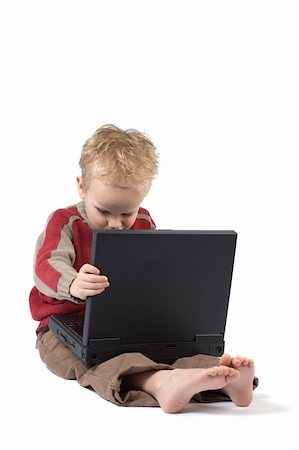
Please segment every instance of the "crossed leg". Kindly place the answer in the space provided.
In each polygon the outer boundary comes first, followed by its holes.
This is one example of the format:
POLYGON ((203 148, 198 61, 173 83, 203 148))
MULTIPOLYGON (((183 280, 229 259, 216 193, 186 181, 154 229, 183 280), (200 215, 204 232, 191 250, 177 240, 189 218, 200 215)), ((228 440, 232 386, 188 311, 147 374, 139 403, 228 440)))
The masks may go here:
POLYGON ((123 382, 126 390, 142 390, 153 396, 158 402, 160 406, 165 412, 172 413, 181 412, 194 395, 202 391, 222 389, 231 399, 237 406, 248 406, 252 399, 252 384, 254 373, 254 365, 252 360, 248 358, 240 356, 233 358, 229 355, 225 354, 220 358, 219 365, 211 368, 205 369, 198 368, 184 369, 177 368, 172 370, 156 370, 126 376, 123 382))

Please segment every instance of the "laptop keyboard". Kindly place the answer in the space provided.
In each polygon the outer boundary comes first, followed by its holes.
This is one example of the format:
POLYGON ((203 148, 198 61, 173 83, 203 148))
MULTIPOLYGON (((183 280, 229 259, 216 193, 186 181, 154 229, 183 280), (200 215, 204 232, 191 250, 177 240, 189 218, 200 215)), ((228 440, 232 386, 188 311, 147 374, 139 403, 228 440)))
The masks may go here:
POLYGON ((83 322, 81 321, 69 321, 71 322, 66 322, 65 325, 70 328, 73 332, 74 333, 81 339, 83 335, 83 322))

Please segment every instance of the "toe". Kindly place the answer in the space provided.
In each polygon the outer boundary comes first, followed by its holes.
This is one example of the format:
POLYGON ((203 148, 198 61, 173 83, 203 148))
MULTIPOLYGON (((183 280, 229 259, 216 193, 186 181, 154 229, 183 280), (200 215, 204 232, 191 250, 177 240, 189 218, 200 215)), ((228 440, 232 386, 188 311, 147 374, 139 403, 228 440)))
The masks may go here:
POLYGON ((231 364, 232 358, 229 354, 224 354, 220 357, 219 361, 219 365, 229 366, 231 364))
POLYGON ((232 363, 234 367, 240 367, 241 363, 242 365, 241 358, 240 360, 238 356, 232 359, 232 363))

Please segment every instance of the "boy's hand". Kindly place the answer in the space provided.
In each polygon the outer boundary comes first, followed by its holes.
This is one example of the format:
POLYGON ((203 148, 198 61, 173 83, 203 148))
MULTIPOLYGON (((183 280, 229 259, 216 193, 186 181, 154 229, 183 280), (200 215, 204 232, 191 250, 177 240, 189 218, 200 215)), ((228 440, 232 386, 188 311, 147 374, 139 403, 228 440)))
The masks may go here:
POLYGON ((100 270, 94 266, 88 264, 84 264, 81 268, 77 276, 73 281, 70 287, 69 291, 72 296, 84 300, 89 296, 97 295, 103 292, 110 284, 107 277, 100 274, 100 270))

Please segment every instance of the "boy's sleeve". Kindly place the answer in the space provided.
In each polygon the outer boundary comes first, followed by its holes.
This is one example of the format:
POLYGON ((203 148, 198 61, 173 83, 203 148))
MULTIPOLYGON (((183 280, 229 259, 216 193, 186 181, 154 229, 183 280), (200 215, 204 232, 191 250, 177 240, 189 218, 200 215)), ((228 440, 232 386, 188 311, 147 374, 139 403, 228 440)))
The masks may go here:
POLYGON ((79 299, 74 299, 69 292, 69 288, 72 282, 76 277, 78 272, 73 266, 75 259, 75 250, 72 241, 72 222, 76 220, 76 216, 66 217, 57 210, 49 219, 44 231, 38 239, 35 252, 34 275, 34 279, 37 289, 45 295, 60 300, 69 300, 78 303, 83 302, 79 299))
POLYGON ((140 206, 137 216, 136 220, 131 229, 156 229, 156 225, 151 216, 149 212, 145 208, 141 207, 140 206))
POLYGON ((156 229, 156 225, 154 221, 150 215, 149 213, 149 217, 151 229, 155 230, 156 229))

